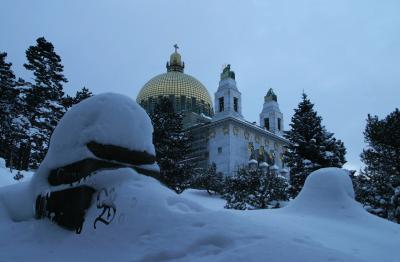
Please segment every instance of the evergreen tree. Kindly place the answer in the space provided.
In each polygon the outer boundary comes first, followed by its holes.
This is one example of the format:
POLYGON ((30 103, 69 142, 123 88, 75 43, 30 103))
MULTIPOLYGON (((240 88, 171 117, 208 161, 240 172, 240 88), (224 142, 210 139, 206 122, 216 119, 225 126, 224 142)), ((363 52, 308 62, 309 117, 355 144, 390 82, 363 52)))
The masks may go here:
POLYGON ((189 161, 186 158, 190 148, 190 138, 187 132, 184 131, 182 125, 183 115, 174 111, 173 105, 168 98, 164 97, 159 99, 151 116, 154 130, 153 135, 153 141, 155 148, 157 161, 160 167, 160 170, 163 182, 172 189, 178 193, 183 192, 189 185, 191 173, 193 168, 189 161))
POLYGON ((361 158, 366 166, 362 173, 354 179, 355 183, 356 199, 364 205, 368 211, 387 219, 400 223, 400 110, 396 110, 381 120, 376 116, 372 116, 368 115, 366 127, 364 133, 365 141, 368 146, 361 154, 361 158))
POLYGON ((91 91, 85 87, 84 87, 79 91, 77 91, 75 97, 70 97, 72 96, 67 95, 62 98, 62 105, 64 106, 65 110, 67 110, 75 104, 77 104, 83 100, 92 96, 93 95, 91 91))
POLYGON ((215 163, 214 163, 206 169, 201 168, 197 169, 194 173, 195 174, 192 178, 190 183, 190 187, 193 188, 197 189, 206 190, 210 195, 213 194, 222 193, 223 187, 223 181, 224 183, 223 175, 221 172, 217 172, 215 163))
POLYGON ((24 116, 24 109, 23 100, 21 96, 21 87, 24 83, 22 79, 17 80, 11 68, 12 64, 5 61, 7 53, 0 53, 0 157, 4 158, 7 164, 10 168, 25 169, 27 168, 27 160, 29 157, 29 149, 27 146, 27 134, 29 127, 29 122, 24 116))
POLYGON ((68 81, 63 74, 63 67, 60 56, 54 51, 54 46, 43 37, 36 39, 36 45, 28 48, 26 52, 27 62, 23 66, 34 74, 34 81, 26 91, 26 102, 29 113, 28 117, 32 126, 30 135, 32 155, 31 164, 32 167, 37 167, 44 157, 46 153, 51 134, 58 122, 65 112, 62 100, 64 94, 62 85, 68 81))
POLYGON ((74 99, 74 104, 77 104, 83 100, 92 96, 94 95, 92 93, 88 88, 84 87, 79 91, 77 91, 75 96, 74 99))
POLYGON ((279 208, 282 201, 287 201, 289 198, 289 185, 286 178, 269 171, 265 172, 258 168, 254 169, 242 168, 233 176, 227 177, 225 183, 224 195, 223 196, 227 201, 226 208, 238 209, 242 210, 247 209, 256 209, 279 208))
POLYGON ((332 133, 327 132, 325 128, 321 123, 322 119, 313 108, 314 106, 303 92, 302 99, 291 120, 290 129, 285 135, 290 143, 285 154, 285 161, 291 169, 291 193, 292 197, 297 196, 304 184, 306 177, 315 170, 325 167, 341 167, 346 162, 345 157, 346 150, 342 141, 334 138, 332 133))

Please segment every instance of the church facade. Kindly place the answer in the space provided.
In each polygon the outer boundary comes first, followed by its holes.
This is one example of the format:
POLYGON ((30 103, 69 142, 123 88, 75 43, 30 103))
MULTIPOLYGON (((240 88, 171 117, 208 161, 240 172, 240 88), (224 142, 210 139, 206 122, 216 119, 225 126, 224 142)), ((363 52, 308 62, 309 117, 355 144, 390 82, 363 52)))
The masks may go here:
POLYGON ((235 73, 230 69, 230 65, 226 66, 220 76, 220 81, 214 96, 214 107, 206 89, 197 79, 183 73, 184 65, 176 48, 167 65, 167 73, 156 76, 147 83, 138 94, 137 101, 150 114, 158 98, 165 96, 169 97, 174 106, 175 110, 185 114, 184 125, 192 134, 193 141, 189 160, 204 168, 212 164, 216 165, 217 171, 227 176, 235 174, 239 168, 246 166, 259 166, 288 177, 288 169, 284 166, 283 158, 284 148, 289 143, 283 136, 283 116, 279 108, 276 95, 271 88, 264 98, 263 106, 259 116, 260 123, 246 121, 242 114, 242 95, 236 84, 235 73), (169 79, 163 82, 160 78, 169 79), (175 74, 172 78, 169 74, 175 74), (152 96, 146 95, 151 92, 152 96))

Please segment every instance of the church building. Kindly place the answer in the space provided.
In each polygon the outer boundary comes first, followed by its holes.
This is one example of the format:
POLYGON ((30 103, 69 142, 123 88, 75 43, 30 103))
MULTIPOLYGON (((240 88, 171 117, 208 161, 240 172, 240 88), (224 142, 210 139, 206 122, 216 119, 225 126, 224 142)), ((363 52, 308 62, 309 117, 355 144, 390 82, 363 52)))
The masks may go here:
POLYGON ((193 138, 190 160, 196 163, 198 167, 206 167, 214 163, 218 171, 227 176, 235 174, 239 168, 245 166, 265 168, 282 175, 288 178, 288 170, 285 166, 283 160, 284 146, 290 143, 283 137, 284 131, 283 116, 279 108, 276 94, 270 88, 265 96, 259 117, 260 123, 246 121, 242 114, 242 95, 237 86, 235 79, 235 74, 228 65, 223 69, 217 90, 214 94, 214 107, 208 91, 203 84, 195 78, 184 73, 185 64, 181 59, 181 55, 177 52, 178 48, 175 44, 175 52, 171 54, 170 59, 166 66, 167 72, 154 77, 145 84, 137 96, 137 101, 149 114, 153 111, 158 98, 167 96, 171 101, 176 111, 184 113, 184 127, 190 131, 193 138))

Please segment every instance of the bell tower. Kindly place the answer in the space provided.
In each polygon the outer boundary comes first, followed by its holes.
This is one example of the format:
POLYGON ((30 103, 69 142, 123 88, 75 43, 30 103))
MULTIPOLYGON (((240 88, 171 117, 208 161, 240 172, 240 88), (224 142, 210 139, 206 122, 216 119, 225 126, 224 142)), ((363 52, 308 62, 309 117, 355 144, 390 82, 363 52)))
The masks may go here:
POLYGON ((260 126, 273 133, 278 134, 283 134, 283 115, 280 110, 279 105, 277 101, 277 97, 272 88, 271 87, 264 98, 264 103, 262 112, 260 114, 260 126))
POLYGON ((223 70, 220 76, 220 80, 217 92, 215 94, 215 114, 213 118, 213 121, 219 120, 231 116, 237 118, 243 118, 242 113, 241 94, 236 85, 235 77, 235 73, 230 68, 229 63, 223 70))

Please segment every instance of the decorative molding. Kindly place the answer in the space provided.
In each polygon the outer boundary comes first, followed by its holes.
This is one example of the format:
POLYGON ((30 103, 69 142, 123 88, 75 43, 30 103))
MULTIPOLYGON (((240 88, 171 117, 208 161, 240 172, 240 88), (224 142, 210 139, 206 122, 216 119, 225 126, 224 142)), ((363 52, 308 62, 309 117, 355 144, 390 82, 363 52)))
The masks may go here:
POLYGON ((209 138, 215 138, 216 135, 215 130, 210 130, 209 134, 209 138))
POLYGON ((229 126, 228 125, 224 125, 223 128, 223 134, 225 135, 229 134, 229 126))
POLYGON ((249 140, 250 136, 250 135, 249 131, 245 130, 244 131, 244 136, 246 140, 249 140))
POLYGON ((233 128, 233 134, 237 136, 238 135, 240 130, 239 127, 235 126, 233 128))

